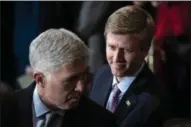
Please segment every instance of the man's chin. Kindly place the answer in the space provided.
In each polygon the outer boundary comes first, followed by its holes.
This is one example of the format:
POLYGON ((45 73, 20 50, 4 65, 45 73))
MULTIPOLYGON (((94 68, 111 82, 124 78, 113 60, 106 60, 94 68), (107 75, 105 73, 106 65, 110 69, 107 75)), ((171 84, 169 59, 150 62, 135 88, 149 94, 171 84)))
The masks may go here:
POLYGON ((72 102, 67 102, 67 104, 65 103, 64 105, 60 106, 59 106, 61 110, 65 110, 74 109, 79 105, 79 101, 70 101, 72 102))
POLYGON ((70 100, 69 104, 68 105, 69 108, 72 109, 76 108, 79 104, 79 101, 81 100, 75 99, 74 100, 70 100))
POLYGON ((125 73, 124 71, 114 71, 112 72, 114 76, 115 75, 117 77, 122 77, 126 74, 125 73))
POLYGON ((73 102, 69 104, 68 109, 74 109, 78 107, 79 103, 80 102, 73 102))

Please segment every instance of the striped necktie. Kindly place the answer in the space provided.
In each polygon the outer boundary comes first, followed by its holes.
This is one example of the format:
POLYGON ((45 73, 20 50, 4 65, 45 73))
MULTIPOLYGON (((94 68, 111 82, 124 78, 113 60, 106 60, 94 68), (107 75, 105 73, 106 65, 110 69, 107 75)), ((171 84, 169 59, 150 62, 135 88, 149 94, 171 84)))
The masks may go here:
POLYGON ((119 96, 121 92, 117 85, 118 84, 115 84, 113 89, 113 93, 111 102, 111 106, 109 110, 112 112, 114 112, 118 104, 119 100, 119 96))
POLYGON ((61 115, 57 114, 58 113, 49 112, 47 113, 42 116, 41 116, 40 120, 37 124, 37 127, 60 127, 62 123, 60 122, 62 122, 61 119, 61 115))

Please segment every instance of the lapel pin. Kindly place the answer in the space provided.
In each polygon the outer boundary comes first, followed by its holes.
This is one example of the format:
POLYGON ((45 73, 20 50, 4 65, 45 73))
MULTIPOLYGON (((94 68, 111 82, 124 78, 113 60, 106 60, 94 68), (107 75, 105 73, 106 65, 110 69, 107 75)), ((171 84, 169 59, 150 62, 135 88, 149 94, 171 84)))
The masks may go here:
POLYGON ((131 104, 129 100, 126 101, 127 106, 130 106, 131 104))

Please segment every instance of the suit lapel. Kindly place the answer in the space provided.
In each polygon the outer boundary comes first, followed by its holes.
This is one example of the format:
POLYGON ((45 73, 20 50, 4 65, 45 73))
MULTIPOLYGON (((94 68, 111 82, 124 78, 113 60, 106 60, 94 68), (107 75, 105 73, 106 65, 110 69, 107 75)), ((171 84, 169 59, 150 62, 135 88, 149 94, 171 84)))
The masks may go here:
POLYGON ((93 93, 91 96, 91 98, 100 105, 104 107, 105 107, 105 105, 108 99, 109 94, 111 90, 112 86, 111 83, 112 85, 112 75, 108 75, 110 76, 105 76, 108 78, 103 77, 96 83, 99 85, 97 85, 95 90, 91 93, 93 93))
MULTIPOLYGON (((136 105, 137 101, 137 94, 144 88, 144 84, 146 84, 146 81, 147 83, 149 77, 148 76, 147 69, 148 69, 147 65, 144 65, 143 69, 142 70, 138 75, 134 81, 132 83, 129 88, 125 93, 117 107, 115 113, 117 117, 118 115, 119 120, 123 120, 125 119, 125 118, 136 105)), ((122 121, 118 121, 120 122, 122 121)))
POLYGON ((110 69, 109 65, 108 65, 104 67, 101 73, 100 71, 96 76, 95 81, 93 85, 93 89, 91 93, 90 98, 100 105, 104 107, 105 107, 106 103, 108 99, 108 97, 112 87, 112 78, 113 76, 110 69))
MULTIPOLYGON (((131 95, 133 96, 127 97, 122 98, 122 99, 116 109, 115 113, 118 118, 118 120, 123 120, 126 116, 133 108, 136 104, 137 103, 136 99, 137 100, 135 95, 131 95)), ((120 121, 116 121, 120 123, 122 122, 120 121)))
POLYGON ((112 87, 112 77, 110 77, 108 83, 105 84, 103 89, 100 89, 105 91, 101 91, 101 93, 105 93, 99 98, 102 98, 102 102, 101 100, 103 106, 106 107, 107 102, 109 95, 110 92, 112 87))

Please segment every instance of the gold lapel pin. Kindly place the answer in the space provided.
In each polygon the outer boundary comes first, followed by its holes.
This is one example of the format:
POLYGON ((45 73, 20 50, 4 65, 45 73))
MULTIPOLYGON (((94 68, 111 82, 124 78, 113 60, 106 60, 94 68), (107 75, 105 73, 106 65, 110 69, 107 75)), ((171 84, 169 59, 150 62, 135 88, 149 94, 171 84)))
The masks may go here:
POLYGON ((127 106, 130 106, 131 104, 129 100, 126 101, 127 106))

